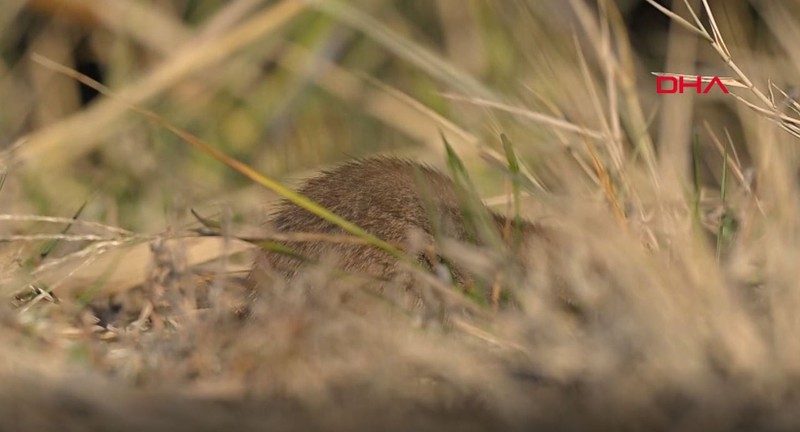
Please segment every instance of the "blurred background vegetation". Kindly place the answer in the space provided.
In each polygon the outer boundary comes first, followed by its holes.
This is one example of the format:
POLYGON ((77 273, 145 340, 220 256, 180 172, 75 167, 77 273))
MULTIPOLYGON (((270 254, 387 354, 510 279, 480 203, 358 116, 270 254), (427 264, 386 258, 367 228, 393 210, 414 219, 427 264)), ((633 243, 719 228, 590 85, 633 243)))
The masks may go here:
MULTIPOLYGON (((189 207, 213 210, 221 205, 236 208, 236 214, 255 222, 269 196, 229 169, 182 143, 179 138, 128 110, 123 103, 104 100, 95 91, 33 60, 34 53, 90 76, 200 138, 269 175, 291 183, 317 169, 339 161, 380 153, 409 157, 442 165, 442 131, 471 166, 480 171, 480 149, 500 149, 498 132, 506 132, 539 176, 556 188, 552 171, 574 168, 574 163, 552 163, 566 152, 581 152, 581 139, 524 118, 452 98, 448 94, 497 102, 563 119, 583 127, 597 128, 603 123, 591 101, 589 84, 579 65, 579 55, 585 56, 592 83, 602 90, 602 54, 593 45, 600 30, 591 16, 598 6, 581 2, 448 0, 370 0, 336 3, 256 1, 170 0, 166 1, 12 0, 0 4, 0 101, 0 146, 19 145, 18 158, 31 168, 7 165, 9 175, 0 200, 5 211, 70 216, 85 202, 84 217, 139 231, 162 230, 167 220, 189 207), (274 13, 273 17, 254 27, 257 34, 206 49, 244 27, 250 18, 274 13), (188 54, 201 60, 181 70, 180 63, 188 54), (163 82, 153 77, 165 72, 175 74, 163 82), (216 61, 208 49, 223 50, 216 61)), ((669 19, 642 0, 620 0, 606 4, 622 21, 634 47, 632 76, 647 124, 626 121, 628 139, 658 131, 658 105, 650 72, 664 70, 669 19)), ((748 41, 760 22, 748 2, 712 2, 725 23, 736 23, 734 36, 748 41)), ((496 193, 499 180, 490 176, 479 182, 486 191, 496 193)), ((718 95, 709 95, 702 104, 722 106, 718 95)), ((718 61, 710 57, 711 71, 719 68, 718 61)))

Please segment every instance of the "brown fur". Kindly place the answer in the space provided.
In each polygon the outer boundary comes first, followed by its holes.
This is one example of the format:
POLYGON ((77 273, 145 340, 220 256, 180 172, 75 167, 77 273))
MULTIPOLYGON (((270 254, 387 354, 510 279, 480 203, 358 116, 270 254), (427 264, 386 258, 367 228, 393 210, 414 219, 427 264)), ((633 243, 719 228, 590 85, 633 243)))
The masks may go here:
MULTIPOLYGON (((371 158, 350 162, 309 180, 300 188, 299 192, 326 208, 387 242, 400 246, 407 251, 410 245, 410 234, 414 231, 423 235, 423 240, 432 244, 437 235, 465 242, 471 237, 463 217, 462 207, 452 180, 443 174, 429 167, 410 161, 393 158, 371 158)), ((345 270, 364 273, 378 278, 393 278, 397 271, 397 260, 388 254, 371 246, 320 242, 286 242, 285 245, 305 257, 316 260, 331 252, 338 260, 339 267, 345 270)), ((282 201, 269 220, 273 229, 282 232, 299 232, 333 234, 344 234, 340 228, 287 201, 282 201)), ((256 264, 256 268, 272 268, 290 279, 304 263, 298 258, 266 251, 256 264)), ((500 232, 509 225, 506 218, 487 210, 500 232)), ((523 222, 523 237, 529 237, 539 230, 530 222, 523 222)), ((416 253, 419 260, 431 267, 435 264, 422 253, 416 253)))

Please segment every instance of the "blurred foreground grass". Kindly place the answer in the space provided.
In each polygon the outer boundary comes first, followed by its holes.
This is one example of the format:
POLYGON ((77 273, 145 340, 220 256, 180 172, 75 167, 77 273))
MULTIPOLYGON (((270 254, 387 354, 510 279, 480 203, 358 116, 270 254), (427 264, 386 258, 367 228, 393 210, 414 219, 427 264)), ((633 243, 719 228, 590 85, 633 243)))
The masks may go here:
MULTIPOLYGON (((1 310, 0 423, 10 429, 220 430, 397 428, 430 430, 543 429, 688 430, 792 430, 797 428, 798 290, 797 107, 791 85, 798 74, 800 53, 791 36, 800 29, 800 9, 788 2, 690 1, 710 40, 673 24, 653 6, 643 2, 523 1, 169 1, 13 0, 0 3, 0 144, 2 148, 0 291, 8 300, 1 310), (443 135, 466 164, 481 194, 502 213, 511 206, 500 133, 507 135, 522 163, 524 216, 564 231, 563 265, 506 284, 520 300, 519 308, 429 327, 373 296, 329 283, 335 278, 325 268, 310 270, 303 281, 251 302, 241 282, 254 251, 249 244, 226 237, 187 237, 188 229, 201 227, 188 210, 220 222, 221 231, 240 234, 260 223, 275 197, 130 109, 126 104, 140 106, 269 176, 293 185, 322 166, 382 152, 445 167, 443 135), (757 87, 732 89, 736 95, 656 95, 654 71, 729 76, 757 87), (118 99, 103 97, 42 63, 35 55, 87 74, 109 86, 118 99), (553 294, 565 282, 585 317, 564 314, 553 294), (728 54, 742 75, 725 65, 728 54)), ((675 13, 694 23, 681 1, 675 13)))

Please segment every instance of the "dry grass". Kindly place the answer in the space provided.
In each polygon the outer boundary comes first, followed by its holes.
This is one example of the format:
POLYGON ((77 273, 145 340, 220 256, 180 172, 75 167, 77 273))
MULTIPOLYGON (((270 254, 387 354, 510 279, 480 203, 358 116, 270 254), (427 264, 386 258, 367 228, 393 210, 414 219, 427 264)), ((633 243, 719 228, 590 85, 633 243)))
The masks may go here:
POLYGON ((0 309, 0 423, 10 430, 374 430, 796 430, 800 424, 796 387, 800 376, 798 261, 800 254, 797 131, 800 110, 788 85, 799 73, 800 8, 778 2, 752 2, 758 14, 733 1, 677 1, 668 34, 626 27, 618 2, 506 2, 442 0, 438 2, 342 1, 171 1, 11 0, 0 5, 0 100, 16 102, 0 112, 3 176, 0 192, 0 292, 8 299, 0 309), (256 247, 243 240, 358 241, 394 249, 340 220, 355 237, 315 237, 305 233, 265 233, 256 227, 275 196, 304 200, 282 187, 323 166, 351 157, 387 152, 445 166, 443 137, 469 169, 472 183, 511 217, 518 212, 556 231, 558 240, 530 251, 527 278, 506 271, 500 251, 448 244, 446 253, 496 281, 493 305, 481 305, 427 274, 448 306, 446 319, 431 319, 369 289, 363 276, 341 274, 323 260, 290 282, 252 290, 244 280, 256 247), (651 72, 729 76, 731 95, 657 96, 651 72), (105 96, 83 105, 74 72, 91 56, 104 65, 105 96), (514 307, 497 308, 501 294, 514 297, 514 307))

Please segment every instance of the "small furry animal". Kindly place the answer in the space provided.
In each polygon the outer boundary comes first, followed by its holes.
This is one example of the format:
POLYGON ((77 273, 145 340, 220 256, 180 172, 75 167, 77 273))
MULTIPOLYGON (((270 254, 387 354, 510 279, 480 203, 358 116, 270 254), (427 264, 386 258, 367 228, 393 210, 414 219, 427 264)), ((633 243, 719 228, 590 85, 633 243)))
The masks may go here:
MULTIPOLYGON (((387 157, 377 157, 352 161, 310 179, 299 189, 300 193, 379 238, 415 254, 418 260, 431 270, 447 260, 438 256, 432 257, 420 251, 410 251, 412 235, 416 232, 427 244, 436 244, 435 239, 448 238, 462 242, 481 243, 475 239, 480 237, 466 220, 457 187, 451 179, 437 170, 412 161, 387 157)), ((382 279, 391 279, 397 275, 398 263, 395 258, 371 245, 315 242, 286 242, 282 244, 306 259, 317 260, 328 254, 334 254, 341 269, 365 274, 382 279)), ((284 199, 270 217, 269 223, 277 232, 297 232, 331 234, 345 234, 341 228, 284 199)), ((265 251, 256 262, 254 273, 269 268, 288 278, 293 277, 305 261, 295 256, 265 251)), ((498 239, 511 226, 508 219, 483 207, 491 222, 497 229, 498 239)), ((525 241, 540 233, 539 227, 527 221, 520 221, 521 238, 525 241)), ((463 283, 467 272, 448 263, 451 275, 457 283, 463 283)))

